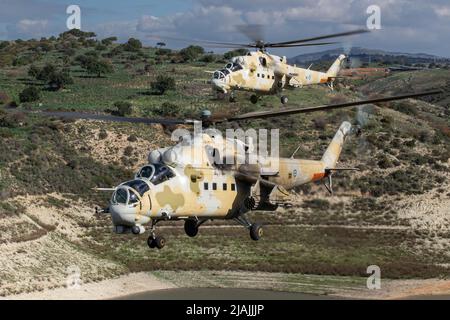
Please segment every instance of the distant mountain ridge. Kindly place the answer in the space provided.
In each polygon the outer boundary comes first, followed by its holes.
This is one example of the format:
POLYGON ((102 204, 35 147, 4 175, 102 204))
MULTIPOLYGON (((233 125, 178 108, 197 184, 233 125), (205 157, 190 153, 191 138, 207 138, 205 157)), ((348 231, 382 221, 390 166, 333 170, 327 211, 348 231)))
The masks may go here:
MULTIPOLYGON (((412 53, 392 52, 376 49, 368 49, 360 47, 353 47, 350 51, 350 56, 370 59, 374 60, 384 60, 384 58, 388 58, 388 60, 392 60, 394 58, 402 58, 408 60, 407 62, 413 62, 417 63, 422 62, 450 62, 450 58, 441 57, 424 53, 412 53)), ((348 49, 342 48, 338 48, 314 53, 302 54, 289 58, 289 62, 298 64, 311 62, 315 62, 323 60, 328 60, 348 51, 348 49)))

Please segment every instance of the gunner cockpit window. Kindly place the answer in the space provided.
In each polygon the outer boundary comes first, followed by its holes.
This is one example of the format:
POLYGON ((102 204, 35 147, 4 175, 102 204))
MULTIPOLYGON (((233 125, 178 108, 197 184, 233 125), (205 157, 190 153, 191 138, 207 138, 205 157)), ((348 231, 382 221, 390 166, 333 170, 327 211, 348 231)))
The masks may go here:
POLYGON ((136 178, 152 179, 151 178, 155 171, 155 169, 153 165, 147 165, 143 167, 142 167, 138 173, 137 172, 136 178))
POLYGON ((238 71, 243 69, 243 68, 240 64, 236 63, 229 63, 226 65, 226 69, 231 71, 232 72, 238 71))

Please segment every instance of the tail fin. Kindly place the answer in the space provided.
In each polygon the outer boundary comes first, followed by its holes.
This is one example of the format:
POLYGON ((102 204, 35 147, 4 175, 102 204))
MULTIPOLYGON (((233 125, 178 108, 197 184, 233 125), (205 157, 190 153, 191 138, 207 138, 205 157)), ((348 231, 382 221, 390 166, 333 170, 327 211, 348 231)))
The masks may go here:
POLYGON ((339 157, 341 153, 344 141, 348 134, 350 133, 352 126, 349 122, 345 121, 341 125, 339 129, 332 140, 324 154, 321 160, 325 165, 326 168, 331 169, 335 168, 339 157))
POLYGON ((336 77, 341 69, 343 63, 346 58, 347 57, 343 54, 341 54, 333 64, 327 72, 327 76, 330 77, 336 77))

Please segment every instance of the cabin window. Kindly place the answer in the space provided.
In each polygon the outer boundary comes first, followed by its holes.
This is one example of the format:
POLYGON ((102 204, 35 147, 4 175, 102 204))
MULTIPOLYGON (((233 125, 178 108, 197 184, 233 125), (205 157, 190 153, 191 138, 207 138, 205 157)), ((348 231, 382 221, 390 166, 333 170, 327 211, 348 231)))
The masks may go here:
POLYGON ((265 76, 266 75, 262 74, 262 78, 265 78, 265 76))
POLYGON ((276 76, 272 75, 272 79, 275 79, 275 77, 276 76))
POLYGON ((204 183, 204 190, 208 190, 208 183, 204 183))
POLYGON ((225 183, 223 183, 223 191, 227 191, 227 184, 225 183))
POLYGON ((231 191, 235 191, 236 189, 236 187, 234 183, 232 183, 231 186, 231 191))
POLYGON ((212 183, 212 190, 217 190, 217 183, 212 183))
POLYGON ((259 60, 260 60, 260 64, 264 67, 266 67, 267 63, 267 61, 264 57, 260 57, 259 60))
POLYGON ((258 72, 257 77, 260 77, 260 74, 258 72))

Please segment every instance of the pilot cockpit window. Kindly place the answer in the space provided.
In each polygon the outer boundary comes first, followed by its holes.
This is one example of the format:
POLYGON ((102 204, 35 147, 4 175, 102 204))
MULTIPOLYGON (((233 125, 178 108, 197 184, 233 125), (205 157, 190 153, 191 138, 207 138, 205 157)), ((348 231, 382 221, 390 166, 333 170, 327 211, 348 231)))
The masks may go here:
POLYGON ((116 203, 122 204, 126 204, 127 202, 128 196, 128 192, 127 190, 123 188, 118 188, 114 194, 113 201, 116 203))
POLYGON ((134 180, 124 183, 124 185, 128 186, 138 192, 140 196, 143 196, 145 192, 149 191, 149 186, 142 180, 135 179, 137 180, 134 180))
POLYGON ((156 185, 168 180, 174 177, 175 175, 174 173, 168 166, 164 165, 155 165, 155 172, 153 176, 150 180, 154 185, 156 185))

